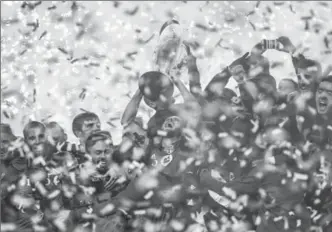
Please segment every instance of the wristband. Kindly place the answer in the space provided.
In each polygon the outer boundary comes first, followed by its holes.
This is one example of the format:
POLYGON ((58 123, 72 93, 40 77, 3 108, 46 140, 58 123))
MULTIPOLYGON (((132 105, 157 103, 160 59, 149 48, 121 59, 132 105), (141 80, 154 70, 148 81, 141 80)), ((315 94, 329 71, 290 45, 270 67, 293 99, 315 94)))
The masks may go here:
POLYGON ((278 49, 279 47, 279 42, 276 40, 265 40, 265 39, 262 41, 262 45, 264 49, 278 49))

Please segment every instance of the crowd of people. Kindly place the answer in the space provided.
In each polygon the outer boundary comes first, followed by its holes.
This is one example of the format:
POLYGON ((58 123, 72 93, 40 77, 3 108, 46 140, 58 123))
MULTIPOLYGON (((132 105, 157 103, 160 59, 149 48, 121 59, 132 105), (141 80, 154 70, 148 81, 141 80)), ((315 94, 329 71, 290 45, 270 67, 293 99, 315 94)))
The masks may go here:
MULTIPOLYGON (((122 142, 113 145, 111 132, 102 129, 99 116, 92 112, 83 112, 73 118, 71 131, 80 142, 76 144, 67 141, 68 128, 63 128, 56 122, 29 121, 24 128, 22 137, 13 134, 10 124, 1 123, 1 226, 3 231, 52 231, 56 232, 87 231, 212 231, 254 231, 258 232, 281 231, 297 232, 316 231, 332 232, 332 77, 328 70, 324 72, 319 63, 298 53, 289 38, 283 36, 274 40, 262 40, 253 49, 231 63, 212 78, 206 87, 202 89, 197 60, 192 53, 192 45, 176 37, 171 38, 157 50, 156 59, 158 69, 142 74, 138 81, 138 89, 125 108, 121 121, 123 128, 122 142), (269 60, 262 54, 269 49, 290 53, 296 74, 295 79, 281 79, 278 83, 270 73, 269 60), (146 125, 137 115, 141 101, 156 111, 146 125), (182 65, 187 67, 190 84, 188 89, 176 72, 182 65), (180 46, 186 47, 186 58, 179 64, 175 60, 180 46), (231 78, 235 79, 240 95, 225 86, 231 78), (183 103, 176 104, 174 98, 175 87, 183 96, 183 103)), ((162 30, 178 23, 174 20, 165 24, 162 30)))

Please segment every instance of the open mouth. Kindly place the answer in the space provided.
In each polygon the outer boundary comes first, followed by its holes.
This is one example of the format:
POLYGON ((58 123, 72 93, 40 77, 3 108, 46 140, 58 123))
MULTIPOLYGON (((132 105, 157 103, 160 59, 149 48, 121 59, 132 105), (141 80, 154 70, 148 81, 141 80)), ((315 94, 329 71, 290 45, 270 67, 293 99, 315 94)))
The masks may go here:
POLYGON ((97 164, 97 168, 100 169, 102 169, 106 167, 107 165, 107 164, 106 160, 99 160, 97 164))
POLYGON ((41 144, 37 145, 36 144, 33 148, 34 152, 41 153, 43 150, 43 145, 41 144))
POLYGON ((323 98, 325 99, 320 98, 318 102, 319 109, 322 111, 326 111, 328 106, 328 103, 327 99, 323 98))

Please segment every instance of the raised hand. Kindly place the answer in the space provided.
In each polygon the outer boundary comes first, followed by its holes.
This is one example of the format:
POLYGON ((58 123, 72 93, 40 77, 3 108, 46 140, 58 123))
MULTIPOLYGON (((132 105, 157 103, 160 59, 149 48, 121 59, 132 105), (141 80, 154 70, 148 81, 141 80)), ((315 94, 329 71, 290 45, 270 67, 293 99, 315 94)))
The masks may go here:
POLYGON ((277 50, 286 52, 291 53, 293 53, 294 52, 296 48, 295 47, 292 43, 289 38, 285 36, 282 36, 277 39, 277 41, 283 46, 278 46, 277 50))
POLYGON ((197 66, 196 64, 197 58, 192 54, 189 43, 185 41, 183 41, 183 43, 185 47, 187 55, 187 56, 184 61, 184 62, 190 70, 191 67, 192 68, 196 68, 197 66))

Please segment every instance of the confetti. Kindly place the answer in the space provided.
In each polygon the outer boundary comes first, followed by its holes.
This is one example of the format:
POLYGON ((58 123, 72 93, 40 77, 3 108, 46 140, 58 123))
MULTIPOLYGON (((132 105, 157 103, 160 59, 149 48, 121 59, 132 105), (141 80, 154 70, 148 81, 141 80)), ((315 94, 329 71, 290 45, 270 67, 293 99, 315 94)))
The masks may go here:
MULTIPOLYGON (((304 88, 312 83, 306 74, 294 75, 302 71, 295 59, 311 59, 319 62, 328 76, 328 55, 331 51, 329 23, 331 10, 327 2, 312 3, 275 1, 271 3, 253 2, 206 2, 198 4, 189 1, 175 2, 149 2, 127 5, 121 2, 60 2, 24 1, 26 2, 3 2, 5 15, 1 18, 1 50, 4 55, 1 77, 1 91, 3 123, 10 123, 17 138, 26 135, 23 128, 29 119, 46 123, 59 120, 64 127, 58 131, 47 129, 44 138, 50 138, 55 131, 54 143, 49 144, 49 150, 59 150, 56 154, 35 155, 28 138, 11 142, 7 153, 1 143, 1 158, 20 159, 9 163, 22 174, 15 185, 15 175, 6 173, 7 161, 1 163, 1 196, 8 194, 10 200, 5 208, 5 216, 11 215, 11 206, 17 207, 17 213, 27 216, 28 220, 16 220, 1 224, 3 230, 22 230, 20 226, 31 224, 31 231, 68 231, 101 230, 97 215, 105 215, 109 223, 116 217, 126 219, 127 226, 144 231, 185 230, 210 231, 249 231, 249 227, 259 227, 275 219, 283 230, 303 230, 309 222, 300 216, 308 205, 312 207, 311 223, 324 228, 324 222, 331 221, 331 216, 319 207, 330 207, 329 192, 325 192, 331 187, 330 170, 326 165, 329 155, 322 159, 324 150, 331 149, 329 138, 318 144, 312 130, 330 133, 332 126, 321 119, 314 103, 316 93, 304 88), (134 95, 139 77, 144 73, 155 69, 153 53, 173 26, 181 26, 183 30, 177 44, 181 45, 179 57, 170 73, 176 73, 184 85, 200 101, 202 114, 193 119, 192 109, 183 108, 180 113, 185 119, 184 129, 179 132, 179 140, 161 129, 154 135, 148 133, 159 113, 167 109, 167 103, 155 112, 140 102, 148 100, 142 95, 136 112, 143 122, 138 124, 139 142, 125 141, 119 123, 122 113, 134 95), (98 173, 101 166, 93 163, 95 158, 85 146, 83 139, 73 134, 73 119, 76 114, 95 112, 100 118, 101 127, 106 126, 111 132, 115 143, 105 140, 105 146, 112 146, 110 150, 124 155, 113 174, 115 178, 98 173), (280 51, 292 45, 285 43, 266 53, 270 63, 268 71, 259 67, 260 60, 256 58, 247 45, 260 43, 264 40, 281 42, 286 35, 294 42, 295 53, 280 51), (266 92, 264 87, 254 84, 248 90, 254 97, 246 95, 241 82, 253 82, 263 71, 273 75, 276 85, 271 92, 266 92), (280 96, 283 89, 281 78, 298 78, 298 95, 288 102, 280 96), (165 150, 174 158, 165 166, 150 167, 150 156, 161 159, 165 150), (187 69, 189 56, 194 57, 200 85, 191 87, 193 76, 187 69), (81 211, 82 225, 72 229, 67 219, 71 211, 81 211), (71 201, 66 207, 72 208, 76 199, 85 209, 64 210, 62 195, 71 201), (233 90, 239 101, 235 103, 222 94, 225 87, 233 90), (164 200, 173 201, 166 206, 159 203, 160 189, 170 190, 164 200), (287 193, 306 197, 294 206, 287 193), (112 196, 102 194, 105 180, 112 188, 112 196), (233 108, 233 104, 243 104, 234 122, 233 108), (199 172, 205 169, 209 179, 197 180, 199 172), (286 214, 274 211, 276 205, 287 210, 286 214), (240 74, 233 72, 233 66, 243 66, 240 74), (246 121, 240 130, 234 130, 240 120, 246 121), (248 51, 248 59, 237 60, 244 52, 248 51), (167 150, 167 139, 177 141, 167 150), (211 88, 201 88, 209 85, 215 74, 217 81, 212 81, 211 88), (162 17, 172 17, 165 24, 162 17), (301 81, 302 76, 307 79, 303 87, 301 81), (128 200, 127 195, 140 200, 128 200), (279 201, 279 195, 288 202, 279 201)), ((175 86, 173 96, 176 104, 182 102, 182 95, 175 86)), ((106 168, 112 169, 113 157, 107 157, 106 168)), ((320 71, 317 67, 308 65, 307 71, 320 71)), ((171 100, 163 95, 160 99, 163 104, 171 100)), ((37 138, 41 144, 42 136, 37 138)), ((158 106, 158 101, 151 105, 158 106)))

